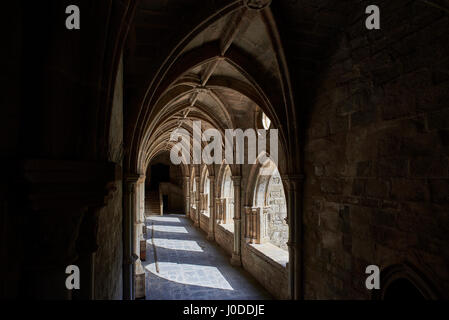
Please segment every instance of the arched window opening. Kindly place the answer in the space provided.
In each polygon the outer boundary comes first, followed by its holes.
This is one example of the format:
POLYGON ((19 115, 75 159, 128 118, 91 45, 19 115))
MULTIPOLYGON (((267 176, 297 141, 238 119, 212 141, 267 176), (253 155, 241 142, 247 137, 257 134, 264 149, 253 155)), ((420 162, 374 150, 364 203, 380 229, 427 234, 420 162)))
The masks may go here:
MULTIPOLYGON (((234 188, 232 178, 232 174, 229 166, 227 166, 224 173, 223 180, 221 188, 221 197, 219 200, 217 219, 219 224, 223 225, 227 225, 229 226, 234 224, 234 188)), ((229 230, 233 230, 233 228, 228 228, 229 230)))
POLYGON ((191 198, 190 205, 190 217, 195 217, 196 215, 196 203, 195 198, 196 200, 196 194, 197 190, 195 169, 193 167, 191 174, 191 178, 190 180, 191 184, 190 188, 191 188, 190 200, 191 198))
POLYGON ((265 208, 267 208, 268 235, 270 243, 285 250, 288 250, 287 245, 288 237, 287 212, 286 200, 281 178, 277 167, 269 179, 265 201, 265 208))
POLYGON ((282 250, 284 259, 288 261, 288 249, 287 245, 288 237, 287 210, 287 203, 281 177, 277 167, 273 161, 268 160, 259 170, 254 189, 253 200, 253 207, 246 207, 245 218, 246 228, 245 232, 247 241, 253 244, 270 244, 282 250))
POLYGON ((201 213, 209 217, 210 215, 209 206, 210 196, 211 198, 210 191, 210 184, 209 173, 207 169, 206 168, 204 179, 203 192, 201 195, 201 200, 200 198, 201 203, 201 207, 202 209, 201 213))
POLYGON ((271 121, 269 117, 264 113, 262 115, 262 123, 263 127, 265 130, 269 130, 271 125, 271 121))

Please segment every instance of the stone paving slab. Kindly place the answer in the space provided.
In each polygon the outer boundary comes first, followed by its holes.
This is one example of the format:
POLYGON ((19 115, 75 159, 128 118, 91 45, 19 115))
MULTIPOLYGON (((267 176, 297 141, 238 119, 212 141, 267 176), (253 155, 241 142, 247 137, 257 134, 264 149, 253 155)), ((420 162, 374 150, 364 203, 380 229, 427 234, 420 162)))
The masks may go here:
POLYGON ((146 299, 152 300, 263 300, 272 298, 268 292, 262 287, 243 269, 231 266, 230 259, 222 249, 215 243, 207 241, 205 234, 193 226, 190 220, 180 214, 160 217, 150 217, 146 219, 147 233, 147 261, 143 262, 146 272, 146 299), (155 261, 154 249, 156 251, 157 261, 155 261))

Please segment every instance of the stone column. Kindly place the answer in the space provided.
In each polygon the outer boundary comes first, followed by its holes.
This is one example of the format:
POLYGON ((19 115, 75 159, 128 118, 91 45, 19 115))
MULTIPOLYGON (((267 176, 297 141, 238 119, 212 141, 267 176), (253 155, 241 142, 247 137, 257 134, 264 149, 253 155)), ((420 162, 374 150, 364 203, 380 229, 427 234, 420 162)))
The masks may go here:
POLYGON ((221 209, 221 199, 217 197, 215 199, 215 214, 216 224, 222 222, 221 212, 220 207, 221 209))
POLYGON ((139 254, 141 261, 145 261, 146 259, 146 241, 147 233, 146 226, 145 205, 145 175, 140 185, 140 222, 141 228, 140 249, 140 254, 139 254))
POLYGON ((134 223, 136 212, 136 186, 140 176, 135 174, 130 174, 125 178, 124 199, 124 204, 125 210, 123 218, 124 230, 124 242, 123 285, 124 289, 123 298, 125 300, 134 300, 134 278, 135 272, 134 263, 135 259, 134 250, 134 223))
POLYGON ((199 166, 195 171, 196 177, 195 181, 196 185, 195 202, 196 207, 195 218, 195 226, 200 227, 200 209, 201 211, 200 204, 200 170, 199 166))
POLYGON ((145 176, 140 174, 138 180, 136 184, 136 212, 134 222, 134 241, 135 239, 133 255, 136 257, 135 262, 135 282, 134 299, 141 299, 145 297, 145 271, 142 265, 141 257, 141 253, 142 249, 146 249, 145 242, 142 231, 142 227, 144 224, 143 215, 144 217, 144 194, 145 176), (145 248, 141 248, 141 244, 145 246, 145 248))
POLYGON ((200 215, 199 214, 200 218, 202 213, 203 214, 205 210, 204 201, 205 197, 205 193, 204 192, 200 192, 199 201, 199 205, 200 211, 199 209, 200 215))
POLYGON ((163 196, 160 185, 159 186, 159 195, 160 211, 160 216, 163 216, 164 212, 163 200, 163 196))
POLYGON ((141 199, 140 204, 140 209, 142 225, 142 229, 143 239, 146 239, 147 237, 146 217, 145 208, 145 203, 146 191, 145 186, 146 188, 145 182, 146 176, 144 176, 144 180, 141 185, 140 190, 140 195, 141 199))
POLYGON ((302 267, 303 255, 302 234, 303 236, 302 223, 303 221, 300 194, 303 179, 303 175, 290 175, 282 177, 287 185, 287 199, 288 203, 287 208, 287 222, 289 226, 289 239, 287 244, 289 249, 289 261, 288 266, 289 286, 290 298, 294 300, 299 300, 303 298, 303 269, 302 267))
POLYGON ((184 191, 186 200, 185 205, 185 213, 188 218, 190 215, 190 177, 188 176, 184 176, 184 191))
POLYGON ((215 196, 215 177, 211 175, 209 177, 210 184, 209 197, 209 226, 208 230, 209 230, 207 239, 211 241, 215 241, 215 226, 216 222, 215 205, 216 201, 215 196))
MULTIPOLYGON (((143 238, 142 227, 144 223, 143 215, 144 207, 144 195, 142 191, 144 191, 144 186, 145 176, 139 176, 138 180, 135 187, 136 194, 135 195, 136 207, 135 205, 136 211, 134 217, 134 235, 135 233, 134 242, 135 240, 134 247, 134 254, 140 256, 140 243, 143 238)), ((137 261, 140 262, 140 260, 137 261)))
POLYGON ((233 252, 231 260, 231 264, 235 266, 241 266, 241 210, 240 206, 241 188, 241 176, 233 176, 232 178, 234 186, 234 245, 233 252))
POLYGON ((253 235, 253 227, 251 218, 252 214, 252 207, 250 206, 244 206, 244 210, 245 216, 244 221, 245 221, 244 225, 245 233, 245 241, 248 243, 252 243, 254 242, 253 235))

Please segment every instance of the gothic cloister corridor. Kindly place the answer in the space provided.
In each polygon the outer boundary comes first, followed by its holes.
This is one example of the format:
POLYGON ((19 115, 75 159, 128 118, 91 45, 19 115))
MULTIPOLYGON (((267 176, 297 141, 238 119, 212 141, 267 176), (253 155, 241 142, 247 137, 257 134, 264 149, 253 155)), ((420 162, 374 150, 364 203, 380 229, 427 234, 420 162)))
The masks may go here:
POLYGON ((14 0, 2 4, 3 38, 0 83, 0 162, 3 174, 0 184, 0 299, 33 300, 144 300, 206 300, 290 300, 354 300, 449 299, 449 0, 44 0, 40 1, 14 0))
POLYGON ((241 268, 235 267, 230 264, 228 256, 217 245, 206 240, 206 234, 194 227, 192 222, 183 215, 167 215, 169 216, 151 217, 146 218, 147 234, 147 259, 143 264, 146 270, 146 300, 260 300, 272 298, 250 275, 241 268))

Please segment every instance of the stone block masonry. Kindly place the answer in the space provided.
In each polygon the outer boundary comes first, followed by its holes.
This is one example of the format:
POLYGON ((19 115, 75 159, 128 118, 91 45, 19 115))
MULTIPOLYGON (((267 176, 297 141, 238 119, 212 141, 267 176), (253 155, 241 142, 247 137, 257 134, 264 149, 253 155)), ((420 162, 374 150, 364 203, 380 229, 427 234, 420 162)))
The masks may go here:
POLYGON ((448 64, 449 50, 448 15, 417 2, 410 4, 402 1, 403 6, 392 10, 382 10, 382 27, 381 31, 361 32, 362 19, 355 20, 346 30, 335 53, 329 58, 329 66, 320 78, 320 87, 310 111, 305 142, 305 167, 306 179, 304 195, 305 237, 305 297, 309 299, 333 299, 370 298, 370 293, 364 286, 364 270, 367 265, 376 264, 382 269, 394 264, 409 263, 428 276, 430 281, 438 285, 447 297, 449 290, 449 252, 447 248, 449 233, 449 216, 446 209, 449 199, 449 156, 448 141, 449 89, 448 64))

